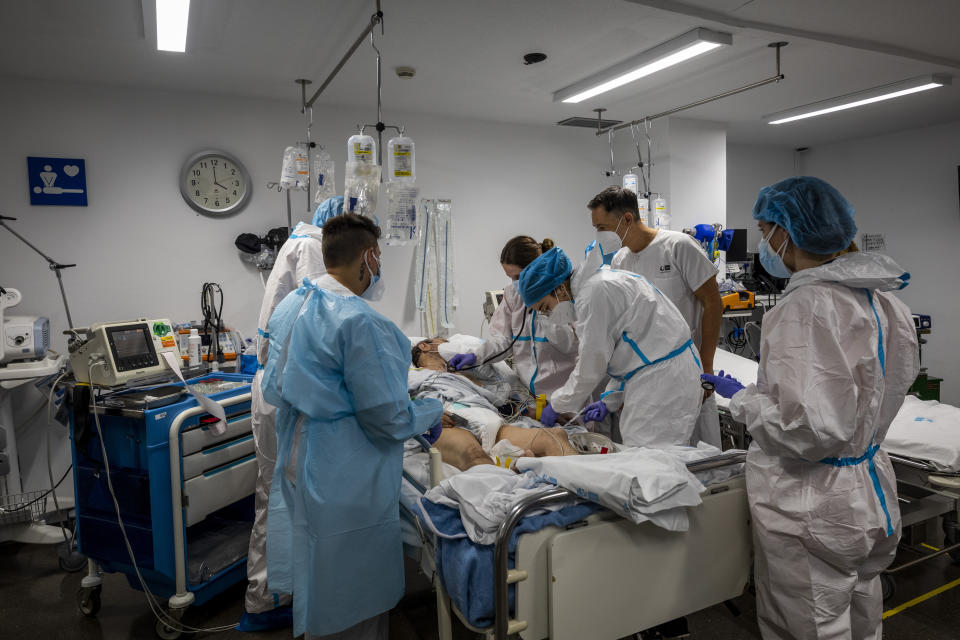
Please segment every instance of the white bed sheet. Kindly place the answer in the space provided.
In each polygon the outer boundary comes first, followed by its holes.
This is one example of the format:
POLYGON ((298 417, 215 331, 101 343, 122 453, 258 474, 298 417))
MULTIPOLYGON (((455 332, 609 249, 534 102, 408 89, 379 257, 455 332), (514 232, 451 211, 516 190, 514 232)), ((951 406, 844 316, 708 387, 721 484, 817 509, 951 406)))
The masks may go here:
POLYGON ((932 400, 928 401, 921 400, 913 396, 907 396, 903 405, 892 423, 882 447, 887 452, 929 462, 942 470, 960 471, 960 408, 932 400))
MULTIPOLYGON (((714 372, 717 373, 722 370, 738 379, 744 386, 756 383, 759 364, 755 361, 718 348, 714 357, 714 372)), ((719 407, 729 408, 730 400, 715 393, 714 396, 719 407)))

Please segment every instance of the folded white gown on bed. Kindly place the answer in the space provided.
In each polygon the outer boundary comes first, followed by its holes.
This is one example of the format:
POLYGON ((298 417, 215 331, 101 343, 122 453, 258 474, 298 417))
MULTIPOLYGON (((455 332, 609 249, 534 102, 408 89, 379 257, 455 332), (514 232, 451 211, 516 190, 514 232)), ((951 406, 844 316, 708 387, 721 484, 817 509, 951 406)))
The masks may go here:
POLYGON ((882 446, 887 452, 930 462, 945 470, 960 471, 960 408, 932 400, 924 401, 912 396, 907 396, 900 410, 892 422, 882 446))
POLYGON ((517 470, 531 472, 544 481, 569 489, 584 498, 600 504, 638 524, 647 521, 672 531, 687 531, 689 523, 685 507, 701 505, 700 493, 706 489, 678 457, 664 451, 647 448, 632 448, 625 451, 611 454, 533 458, 522 458, 517 461, 517 470))

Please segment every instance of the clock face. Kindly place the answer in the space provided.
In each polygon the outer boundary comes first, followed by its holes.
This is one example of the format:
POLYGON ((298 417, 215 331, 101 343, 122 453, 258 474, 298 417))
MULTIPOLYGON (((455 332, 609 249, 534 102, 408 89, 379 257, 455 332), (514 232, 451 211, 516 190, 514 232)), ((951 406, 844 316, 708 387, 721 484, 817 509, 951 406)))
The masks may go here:
POLYGON ((230 155, 220 152, 202 152, 191 157, 185 164, 181 172, 180 191, 187 203, 194 209, 202 213, 218 215, 235 213, 245 205, 250 195, 250 177, 243 165, 230 155))

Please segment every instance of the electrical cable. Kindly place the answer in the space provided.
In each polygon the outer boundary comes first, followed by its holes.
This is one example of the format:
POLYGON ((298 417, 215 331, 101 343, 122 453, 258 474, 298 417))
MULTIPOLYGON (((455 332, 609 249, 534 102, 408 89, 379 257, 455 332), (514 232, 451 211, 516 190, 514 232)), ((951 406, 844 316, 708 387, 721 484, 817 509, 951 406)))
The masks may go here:
MULTIPOLYGON (((112 482, 111 471, 96 404, 96 394, 91 392, 91 400, 93 404, 93 414, 103 461, 108 490, 114 505, 118 524, 125 544, 128 555, 138 580, 144 592, 151 610, 157 620, 175 630, 185 633, 223 632, 233 630, 239 622, 218 627, 206 628, 197 628, 187 625, 168 614, 158 602, 143 578, 138 565, 122 519, 121 512, 112 482)), ((92 380, 92 370, 95 365, 107 366, 103 360, 88 364, 88 379, 92 380)))
POLYGON ((204 320, 203 329, 210 337, 209 349, 208 353, 211 363, 215 363, 217 367, 223 362, 223 355, 220 348, 220 334, 222 330, 222 312, 224 301, 222 289, 218 283, 204 283, 201 296, 201 309, 204 320), (208 331, 208 327, 213 329, 212 336, 208 331), (219 307, 217 303, 216 295, 219 295, 219 307))
POLYGON ((52 417, 51 412, 53 397, 56 386, 66 374, 65 370, 52 384, 48 395, 46 428, 44 432, 44 436, 46 452, 48 477, 50 482, 52 496, 59 519, 61 530, 63 534, 65 542, 68 546, 72 544, 72 538, 67 536, 67 530, 56 492, 56 487, 53 480, 52 467, 52 459, 50 445, 50 436, 49 432, 51 425, 52 417))

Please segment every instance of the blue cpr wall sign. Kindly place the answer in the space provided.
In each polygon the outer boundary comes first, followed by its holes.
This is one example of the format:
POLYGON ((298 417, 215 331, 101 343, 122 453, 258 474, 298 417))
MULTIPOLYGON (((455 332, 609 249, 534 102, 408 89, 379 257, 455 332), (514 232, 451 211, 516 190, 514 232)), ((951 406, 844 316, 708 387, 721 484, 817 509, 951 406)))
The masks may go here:
POLYGON ((62 206, 87 206, 87 192, 84 159, 34 157, 27 157, 31 205, 62 206))

